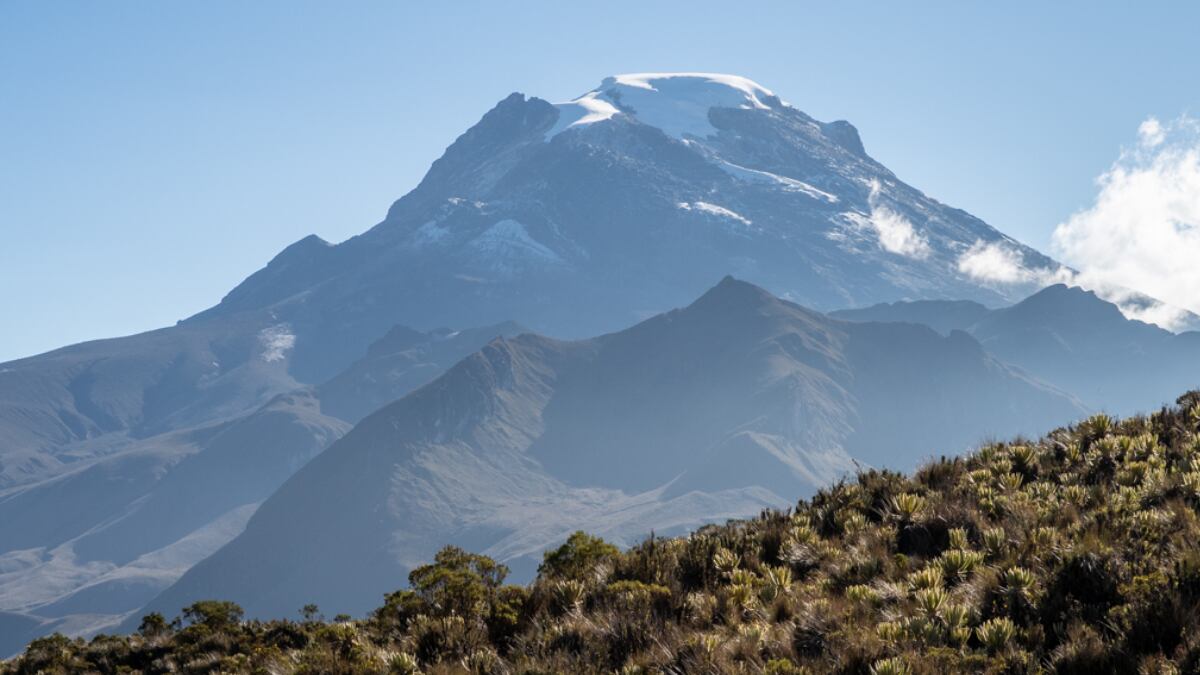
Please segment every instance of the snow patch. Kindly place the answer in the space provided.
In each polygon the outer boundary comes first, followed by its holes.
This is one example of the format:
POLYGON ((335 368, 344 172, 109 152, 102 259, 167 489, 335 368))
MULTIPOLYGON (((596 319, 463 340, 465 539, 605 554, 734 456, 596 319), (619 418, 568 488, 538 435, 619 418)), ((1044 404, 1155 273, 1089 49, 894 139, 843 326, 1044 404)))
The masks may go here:
POLYGON ((731 210, 724 207, 706 202, 697 201, 695 202, 681 202, 677 203, 677 207, 683 210, 691 211, 694 210, 709 215, 734 220, 746 225, 750 225, 752 221, 731 210))
POLYGON ((559 110, 559 118, 554 126, 546 135, 547 140, 572 127, 584 126, 609 119, 620 112, 613 104, 606 100, 600 98, 600 92, 592 91, 574 100, 556 105, 559 110))
POLYGON ((835 203, 839 201, 838 197, 802 181, 764 171, 752 169, 722 160, 717 164, 721 169, 736 179, 752 183, 777 185, 785 191, 802 193, 814 198, 831 203, 835 203))
POLYGON ((496 223, 470 241, 470 247, 486 266, 501 274, 513 274, 518 267, 531 266, 566 265, 565 261, 554 251, 532 237, 524 225, 515 220, 505 219, 496 223))
POLYGON ((261 357, 263 361, 270 363, 282 360, 286 357, 286 353, 294 347, 296 337, 288 324, 279 324, 261 330, 258 335, 260 344, 263 350, 261 357))
POLYGON ((744 77, 710 73, 641 73, 621 75, 606 78, 599 87, 574 100, 557 104, 560 112, 559 120, 547 134, 547 140, 571 127, 584 126, 610 119, 623 112, 676 138, 683 139, 686 135, 703 138, 716 134, 717 130, 709 121, 709 111, 714 108, 733 108, 767 110, 782 103, 771 91, 744 77))
POLYGON ((766 110, 769 106, 762 102, 761 98, 775 98, 775 94, 752 80, 741 76, 713 73, 638 73, 617 75, 609 79, 620 85, 654 92, 682 85, 677 91, 699 92, 701 86, 708 86, 710 93, 717 86, 735 90, 741 93, 747 106, 766 110))

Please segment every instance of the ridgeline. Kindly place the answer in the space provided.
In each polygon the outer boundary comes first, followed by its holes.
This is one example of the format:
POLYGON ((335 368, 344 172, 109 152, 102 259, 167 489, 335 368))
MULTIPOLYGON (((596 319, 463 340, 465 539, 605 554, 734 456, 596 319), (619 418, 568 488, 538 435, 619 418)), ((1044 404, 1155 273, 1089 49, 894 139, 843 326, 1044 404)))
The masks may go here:
POLYGON ((650 539, 626 552, 581 532, 548 554, 530 586, 505 585, 506 568, 489 558, 447 546, 432 563, 412 571, 407 589, 391 593, 370 617, 324 619, 313 605, 302 609, 297 620, 244 621, 238 605, 217 601, 195 603, 173 620, 152 613, 134 635, 74 639, 58 635, 35 640, 20 657, 0 664, 0 674, 51 673, 773 673, 873 673, 877 675, 960 672, 1017 673, 1193 673, 1200 668, 1200 394, 1194 391, 1153 415, 1117 420, 1101 414, 1037 440, 992 444, 971 455, 934 461, 910 476, 872 469, 821 491, 789 512, 766 512, 756 519, 706 527, 682 539, 650 539))

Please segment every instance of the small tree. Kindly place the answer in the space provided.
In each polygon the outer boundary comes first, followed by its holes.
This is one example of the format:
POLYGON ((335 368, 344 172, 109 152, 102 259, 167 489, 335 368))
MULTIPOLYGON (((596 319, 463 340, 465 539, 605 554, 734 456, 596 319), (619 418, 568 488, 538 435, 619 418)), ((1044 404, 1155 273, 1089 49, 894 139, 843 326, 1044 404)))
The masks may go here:
POLYGON ((576 531, 559 548, 545 552, 543 562, 539 567, 539 575, 550 577, 581 580, 594 569, 597 564, 603 560, 617 555, 620 551, 617 547, 582 531, 576 531))
POLYGON ((217 631, 226 630, 236 627, 240 622, 244 613, 240 606, 230 601, 222 601, 209 600, 196 602, 183 610, 183 619, 192 626, 202 626, 210 630, 217 631))
POLYGON ((164 616, 160 613, 156 612, 152 612, 142 618, 141 622, 138 629, 138 633, 145 638, 155 638, 166 634, 170 631, 170 627, 164 616))
POLYGON ((416 568, 409 574, 409 581, 414 593, 428 606, 428 613, 440 616, 455 614, 465 618, 478 617, 486 614, 496 589, 500 587, 508 573, 507 567, 486 556, 470 553, 454 546, 446 546, 436 554, 434 563, 416 568))

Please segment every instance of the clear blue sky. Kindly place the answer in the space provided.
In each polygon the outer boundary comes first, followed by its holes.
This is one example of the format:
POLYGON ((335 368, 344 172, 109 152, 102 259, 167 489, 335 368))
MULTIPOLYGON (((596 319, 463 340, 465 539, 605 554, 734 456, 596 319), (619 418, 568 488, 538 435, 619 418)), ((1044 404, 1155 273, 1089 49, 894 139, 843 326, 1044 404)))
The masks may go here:
POLYGON ((1138 7, 1131 3, 849 3, 617 2, 589 3, 225 2, 8 2, 0 9, 0 361, 83 340, 164 326, 211 305, 285 245, 311 232, 337 242, 376 224, 392 201, 413 187, 443 148, 507 93, 518 91, 556 101, 576 96, 613 73, 678 70, 728 72, 747 75, 820 120, 849 119, 860 129, 869 153, 936 198, 974 213, 1021 240, 1044 249, 1054 226, 1095 197, 1095 182, 1150 114, 1165 119, 1200 111, 1200 57, 1195 49, 1200 3, 1138 7))

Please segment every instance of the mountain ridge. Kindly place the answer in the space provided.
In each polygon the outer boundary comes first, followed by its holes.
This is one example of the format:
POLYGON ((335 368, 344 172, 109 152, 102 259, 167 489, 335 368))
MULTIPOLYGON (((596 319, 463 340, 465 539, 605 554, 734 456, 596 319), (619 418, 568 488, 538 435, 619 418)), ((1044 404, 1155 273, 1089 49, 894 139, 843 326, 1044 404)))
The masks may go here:
MULTIPOLYGON (((153 597, 186 570, 238 535, 257 506, 288 477, 372 410, 435 378, 441 371, 496 336, 524 331, 518 324, 509 322, 475 329, 421 332, 397 326, 375 342, 362 358, 331 381, 315 386, 293 386, 244 415, 204 420, 189 428, 137 438, 124 438, 108 451, 75 458, 54 475, 0 489, 0 604, 6 619, 32 626, 31 631, 58 629, 85 632, 107 629, 153 597)), ((256 351, 257 359, 280 347, 269 340, 256 351)), ((282 359, 262 363, 282 369, 282 359)))
MULTIPOLYGON (((791 506, 672 537, 651 535, 626 548, 579 530, 543 554, 532 583, 512 583, 508 568, 493 556, 445 544, 413 569, 404 588, 397 580, 362 619, 339 617, 328 623, 313 604, 301 611, 301 620, 246 621, 239 604, 212 600, 187 605, 179 622, 167 622, 176 612, 149 615, 134 635, 73 641, 60 635, 30 645, 15 661, 0 661, 1 674, 141 668, 150 661, 215 664, 234 672, 286 670, 300 664, 322 672, 431 671, 459 669, 600 674, 631 671, 739 673, 863 672, 926 675, 951 672, 1190 672, 1200 657, 1194 638, 1200 614, 1200 522, 1196 518, 1199 455, 1200 392, 1190 392, 1151 415, 1117 420, 1101 413, 1040 437, 992 443, 966 456, 933 460, 911 474, 864 469, 791 506)), ((23 628, 0 614, 0 626, 23 628)))
MULTIPOLYGON (((710 203, 698 194, 714 184, 740 202, 742 194, 764 203, 797 202, 798 213, 822 219, 843 212, 855 217, 823 226, 859 255, 869 253, 873 213, 883 209, 922 236, 945 236, 964 226, 958 237, 960 253, 981 238, 1021 250, 1035 267, 1053 266, 1051 261, 1004 239, 981 222, 928 200, 919 208, 910 205, 926 197, 896 181, 895 176, 846 141, 851 124, 822 125, 784 103, 743 109, 715 106, 707 112, 716 134, 703 140, 687 134, 673 136, 616 107, 612 115, 546 138, 544 134, 562 115, 561 106, 515 93, 505 99, 447 148, 415 190, 392 205, 384 222, 332 248, 315 242, 299 248, 321 254, 307 270, 290 264, 303 255, 293 253, 263 269, 273 274, 247 279, 220 304, 198 316, 247 310, 283 301, 306 288, 305 274, 312 274, 319 293, 341 294, 338 284, 360 285, 344 278, 380 255, 391 267, 403 260, 427 273, 431 267, 465 267, 445 282, 469 298, 482 291, 464 278, 486 280, 490 302, 525 274, 562 281, 604 261, 610 269, 646 274, 608 251, 615 242, 627 253, 639 239, 662 261, 664 246, 694 248, 702 230, 684 230, 679 219, 709 221, 711 226, 750 221, 746 233, 704 234, 704 238, 764 237, 759 219, 743 213, 735 203, 710 203), (499 222, 515 223, 508 232, 494 234, 510 251, 524 240, 524 250, 545 250, 550 263, 507 262, 504 267, 479 267, 471 248, 499 222), (622 206, 609 195, 619 189, 635 211, 622 206), (652 227, 628 228, 649 218, 659 221, 652 227), (289 280, 267 282, 290 267, 289 280), (659 230, 669 239, 646 238, 647 233, 659 230), (615 208, 613 217, 596 217, 615 208)), ((545 332, 580 336, 628 324, 631 313, 580 329, 553 318, 557 309, 546 307, 527 319, 518 311, 506 312, 545 332)), ((781 232, 770 234, 802 256, 829 247, 829 238, 804 236, 801 251, 781 232)), ((661 309, 680 304, 704 289, 694 282, 643 309, 661 309)), ((959 294, 1017 300, 1022 286, 1002 294, 986 285, 966 284, 959 294)), ((837 299, 797 295, 806 305, 827 309, 846 304, 845 288, 837 299)), ((574 295, 596 299, 602 315, 613 300, 599 300, 592 284, 575 284, 574 295)), ((818 276, 802 275, 794 289, 774 287, 780 293, 829 284, 818 276)), ((843 267, 854 258, 841 253, 839 265, 823 262, 811 266, 823 274, 843 267)), ((884 250, 881 263, 892 266, 920 263, 884 250)), ((746 259, 734 266, 720 262, 719 268, 756 275, 746 259)), ((650 290, 682 272, 664 267, 659 281, 644 285, 650 290)), ((661 87, 680 78, 657 76, 637 81, 661 87)), ((947 279, 961 276, 950 259, 940 273, 947 279)), ((623 86, 623 94, 648 91, 642 86, 623 86)), ((428 323, 464 323, 435 315, 428 323)), ((428 287, 428 278, 409 282, 428 287)), ((792 215, 793 222, 804 222, 805 215, 792 215)), ((693 256, 712 256, 695 248, 693 256)), ((605 96, 604 85, 592 93, 605 96)), ((394 294, 382 286, 376 293, 394 294)))
POLYGON ((898 320, 934 326, 940 330, 961 330, 973 335, 985 349, 1003 360, 1077 395, 1095 409, 1105 409, 1126 415, 1155 409, 1164 404, 1168 391, 1188 390, 1200 384, 1200 372, 1185 365, 1200 362, 1200 332, 1173 333, 1152 324, 1126 318, 1116 305, 1085 289, 1056 283, 1014 305, 994 310, 972 305, 964 313, 962 304, 945 302, 897 303, 831 313, 838 318, 861 321, 898 320))
POLYGON ((385 587, 445 542, 489 552, 527 577, 544 549, 585 523, 617 542, 631 542, 650 531, 666 533, 788 502, 778 490, 804 495, 854 469, 854 456, 873 464, 908 467, 934 448, 967 447, 989 433, 1038 432, 1055 417, 1083 415, 1073 398, 1020 376, 990 357, 966 333, 944 338, 927 327, 901 324, 857 324, 830 319, 728 277, 694 302, 621 331, 586 340, 566 341, 528 334, 494 340, 432 382, 372 414, 292 477, 254 514, 242 535, 188 572, 146 608, 160 611, 202 596, 235 598, 254 616, 279 616, 310 600, 335 611, 364 612, 385 587), (935 362, 956 375, 936 375, 935 362))
MULTIPOLYGON (((716 133, 672 136, 626 112, 544 138, 563 112, 550 102, 513 93, 447 147, 417 187, 391 205, 383 222, 337 245, 311 235, 287 247, 212 307, 170 327, 132 337, 85 343, 3 365, 0 373, 0 486, 64 471, 61 446, 74 443, 84 455, 112 451, 98 446, 125 443, 120 434, 167 431, 247 413, 279 393, 325 381, 354 363, 371 343, 397 323, 428 331, 440 326, 481 325, 514 319, 542 333, 572 338, 600 334, 690 301, 706 289, 714 274, 734 273, 817 310, 918 296, 980 296, 990 302, 1016 301, 1023 291, 970 280, 957 270, 953 258, 984 239, 999 246, 1017 246, 977 219, 929 199, 863 153, 850 123, 821 123, 764 93, 746 108, 718 106, 697 112, 716 133)), ((622 96, 670 97, 673 86, 708 88, 712 75, 680 80, 665 74, 641 74, 594 89, 597 97, 619 84, 622 96)), ((1016 247, 1034 268, 1053 264, 1031 249, 1016 247)))
MULTIPOLYGON (((939 349, 954 356, 965 371, 936 380, 930 388, 948 392, 973 378, 993 378, 1061 402, 1062 393, 971 351, 971 343, 906 329, 845 328, 820 318, 815 311, 880 301, 958 296, 996 305, 1016 302, 1038 285, 974 277, 961 263, 981 247, 999 247, 1033 271, 1058 265, 966 213, 938 203, 869 157, 857 130, 848 122, 823 123, 767 94, 752 93, 755 101, 685 110, 686 124, 648 124, 674 104, 712 96, 710 74, 678 82, 673 75, 645 74, 590 91, 618 112, 547 136, 563 118, 563 107, 515 93, 499 103, 446 149, 417 187, 392 203, 383 222, 335 245, 311 234, 284 249, 219 303, 171 327, 114 340, 95 341, 0 365, 0 510, 57 485, 83 480, 106 499, 85 516, 122 518, 151 475, 196 464, 178 460, 211 450, 208 439, 290 399, 285 418, 310 440, 291 447, 297 458, 319 451, 346 423, 357 422, 458 361, 434 345, 439 326, 501 326, 507 320, 565 340, 621 332, 631 324, 693 302, 719 275, 731 274, 811 309, 809 330, 739 346, 762 382, 739 379, 747 401, 772 403, 768 415, 711 421, 706 455, 694 458, 680 448, 676 456, 701 463, 678 471, 676 491, 730 477, 731 457, 750 456, 783 490, 797 475, 807 483, 831 476, 842 459, 831 447, 819 448, 808 465, 793 437, 844 439, 856 448, 894 447, 873 425, 905 427, 895 401, 871 396, 938 366, 939 349), (371 354, 398 324, 429 336, 430 345, 371 354), (884 338, 898 336, 912 367, 872 361, 884 338), (874 420, 854 411, 872 406, 874 420)), ((113 561, 77 560, 68 555, 79 533, 68 527, 31 549, 0 551, 7 571, 3 610, 32 611, 83 603, 72 594, 106 573, 95 569, 113 561), (49 589, 25 575, 32 568, 55 583, 49 589)), ((770 503, 780 495, 745 482, 721 498, 697 491, 671 492, 663 463, 623 496, 631 517, 603 521, 615 531, 633 531, 638 518, 683 527, 699 513, 726 514, 770 503)), ((553 462, 571 418, 605 391, 576 384, 548 405, 552 429, 532 455, 510 455, 520 465, 553 462)), ((535 549, 562 532, 533 528, 492 545, 527 562, 535 549)), ((212 544, 249 517, 245 504, 225 504, 230 519, 204 536, 212 544)), ((654 370, 612 349, 603 356, 621 363, 626 377, 654 370)), ((607 514, 598 496, 635 486, 588 492, 580 513, 607 514)), ((577 504, 581 469, 554 489, 577 504)), ((915 432, 903 436, 905 458, 932 445, 915 432)), ((954 396, 918 401, 929 409, 950 409, 954 396)), ((547 479, 535 471, 512 476, 544 487, 547 479)), ((489 434, 536 432, 520 425, 487 430, 489 434)), ((450 448, 462 462, 474 456, 460 444, 450 448)), ((959 409, 964 424, 989 421, 959 409)), ((39 508, 35 520, 54 516, 55 508, 39 508)), ((620 428, 606 417, 596 430, 620 428)), ((803 312, 783 312, 801 326, 803 312)), ((533 343, 515 340, 514 355, 533 343)), ((686 409, 665 411, 685 421, 686 409)))

